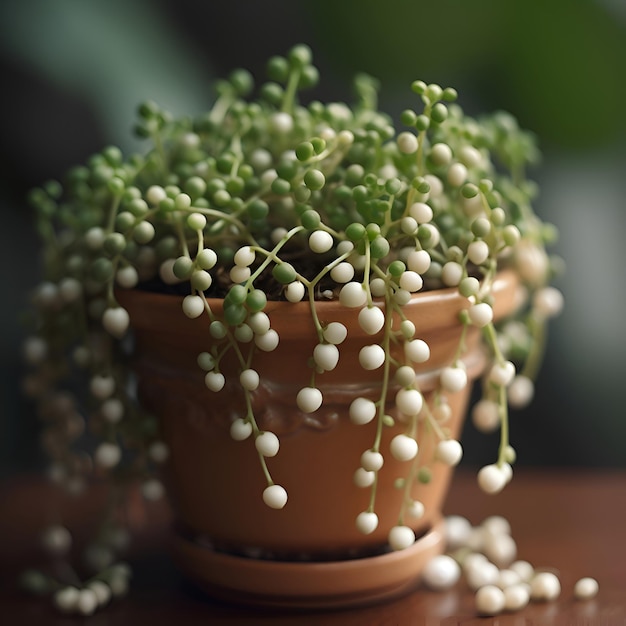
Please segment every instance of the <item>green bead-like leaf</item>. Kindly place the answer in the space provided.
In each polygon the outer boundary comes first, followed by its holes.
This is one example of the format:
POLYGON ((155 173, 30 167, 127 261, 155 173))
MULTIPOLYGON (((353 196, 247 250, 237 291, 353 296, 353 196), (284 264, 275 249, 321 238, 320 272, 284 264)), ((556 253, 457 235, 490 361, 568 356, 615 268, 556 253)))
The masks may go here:
POLYGON ((295 268, 289 263, 284 262, 282 263, 276 264, 272 270, 272 274, 275 279, 280 283, 284 285, 288 284, 292 282, 297 279, 297 274, 295 268))
POLYGON ((255 289, 249 293, 246 299, 246 305, 250 311, 255 312, 262 311, 265 307, 267 303, 267 298, 265 294, 261 289, 255 289))

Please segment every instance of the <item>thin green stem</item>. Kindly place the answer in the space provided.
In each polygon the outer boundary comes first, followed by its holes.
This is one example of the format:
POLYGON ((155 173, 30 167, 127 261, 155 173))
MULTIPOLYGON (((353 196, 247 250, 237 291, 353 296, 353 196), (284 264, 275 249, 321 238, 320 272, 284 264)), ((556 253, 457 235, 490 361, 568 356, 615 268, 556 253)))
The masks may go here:
MULTIPOLYGON (((237 227, 238 230, 243 234, 247 234, 248 229, 245 224, 238 219, 233 215, 214 209, 202 207, 196 207, 192 206, 188 208, 179 210, 182 212, 194 213, 195 212, 200 213, 208 217, 212 217, 217 218, 218 221, 214 222, 209 229, 209 232, 213 232, 216 229, 224 227, 219 223, 222 221, 228 222, 237 227)), ((251 235, 248 235, 250 241, 256 244, 255 240, 253 239, 251 235)))
POLYGON ((160 132, 157 129, 151 136, 153 142, 161 163, 162 172, 165 178, 168 174, 168 170, 166 154, 160 132))
MULTIPOLYGON (((373 300, 370 287, 370 275, 372 271, 371 253, 369 240, 368 239, 365 249, 365 263, 363 279, 362 284, 366 291, 367 297, 367 302, 368 306, 373 306, 373 300)), ((373 268, 377 267, 375 263, 373 268)))
MULTIPOLYGON (((386 411, 386 403, 388 394, 390 375, 390 344, 392 332, 393 316, 390 294, 387 291, 385 299, 385 319, 384 333, 381 346, 385 353, 385 360, 383 366, 383 371, 380 398, 378 404, 378 412, 375 437, 372 450, 378 453, 380 449, 386 411)), ((375 474, 375 479, 370 492, 370 500, 368 510, 373 511, 375 506, 378 478, 378 470, 375 474)))
POLYGON ((506 360, 503 355, 498 344, 497 333, 493 322, 491 322, 485 326, 483 330, 495 358, 499 365, 504 364, 506 360))
POLYGON ((433 430, 435 434, 439 440, 443 440, 447 439, 442 429, 437 420, 426 403, 425 402, 422 411, 422 415, 424 415, 429 425, 433 430))
POLYGON ((310 304, 313 321, 318 337, 319 341, 323 342, 323 329, 318 316, 315 304, 315 288, 325 275, 329 273, 334 267, 346 259, 352 252, 347 252, 342 255, 326 266, 318 274, 315 278, 309 281, 302 279, 303 284, 307 287, 308 297, 310 304))
POLYGON ((266 258, 249 278, 246 282, 246 287, 249 288, 268 266, 272 262, 276 263, 281 262, 278 256, 278 252, 298 233, 305 229, 301 226, 293 228, 282 237, 272 250, 268 252, 265 248, 258 246, 252 246, 252 248, 255 252, 259 252, 266 255, 266 258))
POLYGON ((420 453, 418 453, 412 461, 408 472, 404 482, 404 490, 403 497, 398 517, 398 525, 404 525, 404 517, 407 505, 412 502, 411 491, 418 473, 420 453))
POLYGON ((379 472, 377 470, 375 473, 374 480, 370 489, 370 497, 367 509, 368 512, 374 512, 375 506, 376 497, 378 481, 378 476, 379 472))
POLYGON ((190 254, 188 244, 184 232, 183 226, 180 220, 176 217, 174 217, 174 227, 178 237, 181 246, 183 251, 183 255, 190 258, 190 254))
POLYGON ((453 363, 456 363, 466 351, 466 343, 465 341, 467 333, 467 329, 469 325, 469 322, 463 322, 462 324, 461 333, 455 354, 454 356, 453 363))
POLYGON ((543 357, 545 350, 547 334, 547 325, 545 319, 539 318, 531 313, 529 317, 528 324, 532 339, 531 347, 523 366, 522 370, 520 374, 534 380, 537 376, 543 357))
POLYGON ((198 242, 196 254, 198 255, 203 251, 204 247, 204 237, 203 230, 199 228, 196 232, 198 238, 198 242))
POLYGON ((231 94, 220 96, 215 102, 209 114, 209 120, 214 123, 217 124, 221 123, 226 115, 234 100, 233 96, 231 94))
POLYGON ((311 313, 312 320, 320 343, 324 341, 323 333, 323 329, 318 315, 317 310, 315 303, 315 289, 316 283, 312 280, 307 286, 308 297, 311 313))
POLYGON ((268 486, 271 486, 275 484, 269 471, 266 460, 261 452, 257 452, 262 470, 266 480, 268 486))
POLYGON ((115 225, 115 220, 117 216, 117 212, 121 201, 121 196, 115 195, 112 200, 109 210, 106 228, 107 233, 113 232, 115 225))
POLYGON ((293 113, 295 98, 297 92, 297 88, 300 78, 301 71, 299 70, 293 70, 289 75, 288 81, 283 96, 281 111, 291 114, 293 113))
POLYGON ((500 466, 506 461, 506 455, 509 444, 509 428, 508 411, 507 392, 506 387, 502 385, 499 389, 499 407, 501 420, 500 439, 499 451, 497 464, 500 466))

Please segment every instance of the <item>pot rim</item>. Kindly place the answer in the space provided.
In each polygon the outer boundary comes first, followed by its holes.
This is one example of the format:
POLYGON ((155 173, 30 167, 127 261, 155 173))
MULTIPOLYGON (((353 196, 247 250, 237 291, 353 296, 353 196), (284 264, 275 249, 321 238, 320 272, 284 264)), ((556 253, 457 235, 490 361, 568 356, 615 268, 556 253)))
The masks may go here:
MULTIPOLYGON (((115 295, 119 303, 129 311, 131 327, 141 330, 166 330, 187 334, 197 333, 201 329, 206 331, 206 320, 203 315, 195 319, 187 318, 182 311, 182 302, 185 296, 159 293, 134 289, 128 290, 116 289, 115 295), (178 318, 173 329, 171 320, 178 318)), ((469 299, 461 295, 456 286, 415 293, 408 304, 402 307, 404 311, 411 311, 411 319, 420 321, 420 330, 434 330, 458 324, 458 314, 470 305, 469 299)), ((494 298, 494 319, 500 319, 509 315, 518 309, 527 296, 518 276, 511 268, 499 271, 493 282, 492 291, 494 298)), ((268 301, 264 310, 270 318, 272 325, 284 339, 301 336, 302 331, 294 321, 295 317, 310 316, 310 304, 307 300, 295 303, 284 301, 268 301)), ((317 315, 321 322, 337 321, 348 325, 353 323, 361 307, 347 308, 335 299, 326 301, 314 301, 317 315)), ((223 298, 206 298, 211 310, 219 315, 222 310, 223 298)), ((355 335, 368 336, 357 325, 355 335)), ((379 307, 385 306, 381 300, 375 300, 374 304, 379 307)))

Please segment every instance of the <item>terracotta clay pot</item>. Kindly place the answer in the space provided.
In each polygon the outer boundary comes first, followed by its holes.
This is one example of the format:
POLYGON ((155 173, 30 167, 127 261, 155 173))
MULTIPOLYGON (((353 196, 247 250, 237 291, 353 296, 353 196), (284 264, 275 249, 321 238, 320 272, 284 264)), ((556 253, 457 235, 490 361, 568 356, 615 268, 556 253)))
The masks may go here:
MULTIPOLYGON (((320 322, 340 321, 348 327, 348 338, 341 344, 338 368, 316 378, 325 400, 318 412, 306 416, 297 410, 295 399, 298 390, 309 383, 311 371, 307 362, 317 342, 308 303, 269 302, 266 311, 281 340, 275 352, 255 352, 253 365, 263 380, 252 401, 259 428, 277 433, 282 443, 278 455, 267 460, 273 480, 286 488, 289 498, 284 510, 269 509, 261 499, 266 484, 252 438, 238 443, 229 436, 230 421, 246 413, 234 360, 224 359, 220 367, 228 382, 218 394, 206 389, 197 361, 197 354, 210 346, 206 319, 189 320, 181 312, 181 298, 137 291, 119 293, 120 303, 129 311, 136 341, 135 354, 140 398, 144 407, 159 417, 164 439, 169 446, 168 491, 176 515, 175 556, 181 569, 213 595, 241 603, 306 607, 337 607, 366 603, 397 595, 415 586, 424 563, 444 548, 440 510, 452 470, 441 463, 434 463, 431 482, 415 486, 411 496, 424 502, 426 515, 412 524, 418 539, 411 548, 393 553, 387 549, 387 533, 397 522, 404 491, 393 486, 397 478, 406 476, 410 463, 396 461, 388 451, 389 440, 404 429, 402 422, 384 429, 382 450, 386 461, 379 473, 376 505, 380 525, 371 535, 362 535, 355 526, 355 517, 369 506, 370 490, 356 487, 353 480, 362 453, 373 445, 376 423, 358 426, 350 422, 347 408, 357 395, 376 399, 380 393, 380 371, 365 372, 358 364, 358 350, 378 339, 365 334, 355 322, 358 311, 342 308, 336 301, 316 304, 320 322)), ((452 359, 460 337, 459 312, 469 305, 454 288, 416 294, 403 311, 416 324, 416 336, 426 341, 432 350, 429 361, 416 367, 426 401, 430 401, 441 367, 452 359)), ((522 292, 512 272, 499 275, 494 286, 494 314, 499 319, 511 313, 521 304, 522 292)), ((471 381, 481 373, 485 363, 478 329, 470 327, 466 340, 467 350, 463 358, 471 381)), ((470 393, 469 384, 464 391, 447 396, 453 414, 446 426, 453 437, 458 436, 470 393)), ((419 463, 428 466, 434 450, 421 424, 417 438, 420 446, 419 463)), ((221 310, 221 301, 209 302, 215 311, 221 310)))

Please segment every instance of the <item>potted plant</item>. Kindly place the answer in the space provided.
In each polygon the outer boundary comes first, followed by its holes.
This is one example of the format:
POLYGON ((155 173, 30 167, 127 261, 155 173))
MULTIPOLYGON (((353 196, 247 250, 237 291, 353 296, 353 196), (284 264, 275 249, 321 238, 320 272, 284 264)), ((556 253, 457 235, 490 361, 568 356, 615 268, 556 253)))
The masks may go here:
MULTIPOLYGON (((137 132, 152 143, 146 154, 127 157, 111 146, 69 172, 65 183, 50 182, 31 193, 44 246, 44 280, 34 292, 35 332, 26 342, 25 355, 35 369, 25 387, 37 398, 46 426, 42 441, 51 457, 50 477, 72 491, 80 491, 92 475, 121 487, 141 481, 144 498, 161 498, 166 482, 176 516, 175 553, 183 569, 217 595, 255 603, 338 606, 391 596, 413 585, 425 560, 442 549, 440 506, 451 469, 462 457, 459 432, 472 381, 482 375, 482 397, 475 410, 475 422, 485 430, 500 427, 501 443, 492 463, 478 471, 479 485, 496 493, 510 480, 515 454, 508 440, 508 401, 520 405, 530 401, 547 319, 559 310, 562 296, 549 284, 554 268, 545 250, 555 231, 533 213, 534 186, 524 178, 524 167, 538 156, 533 139, 504 112, 477 120, 463 114, 453 89, 413 82, 414 106, 401 113, 401 131, 377 106, 377 82, 364 75, 355 80, 356 104, 299 102, 298 94, 319 80, 308 47, 300 45, 268 62, 268 79, 252 100, 253 79, 241 69, 217 85, 219 98, 205 115, 175 119, 150 101, 140 106, 137 132)), ((88 613, 125 585, 126 568, 113 565, 122 530, 113 506, 89 553, 98 571, 82 591, 64 586, 56 594, 58 606, 88 613)), ((71 541, 63 526, 54 526, 46 536, 48 545, 63 551, 71 541)))

